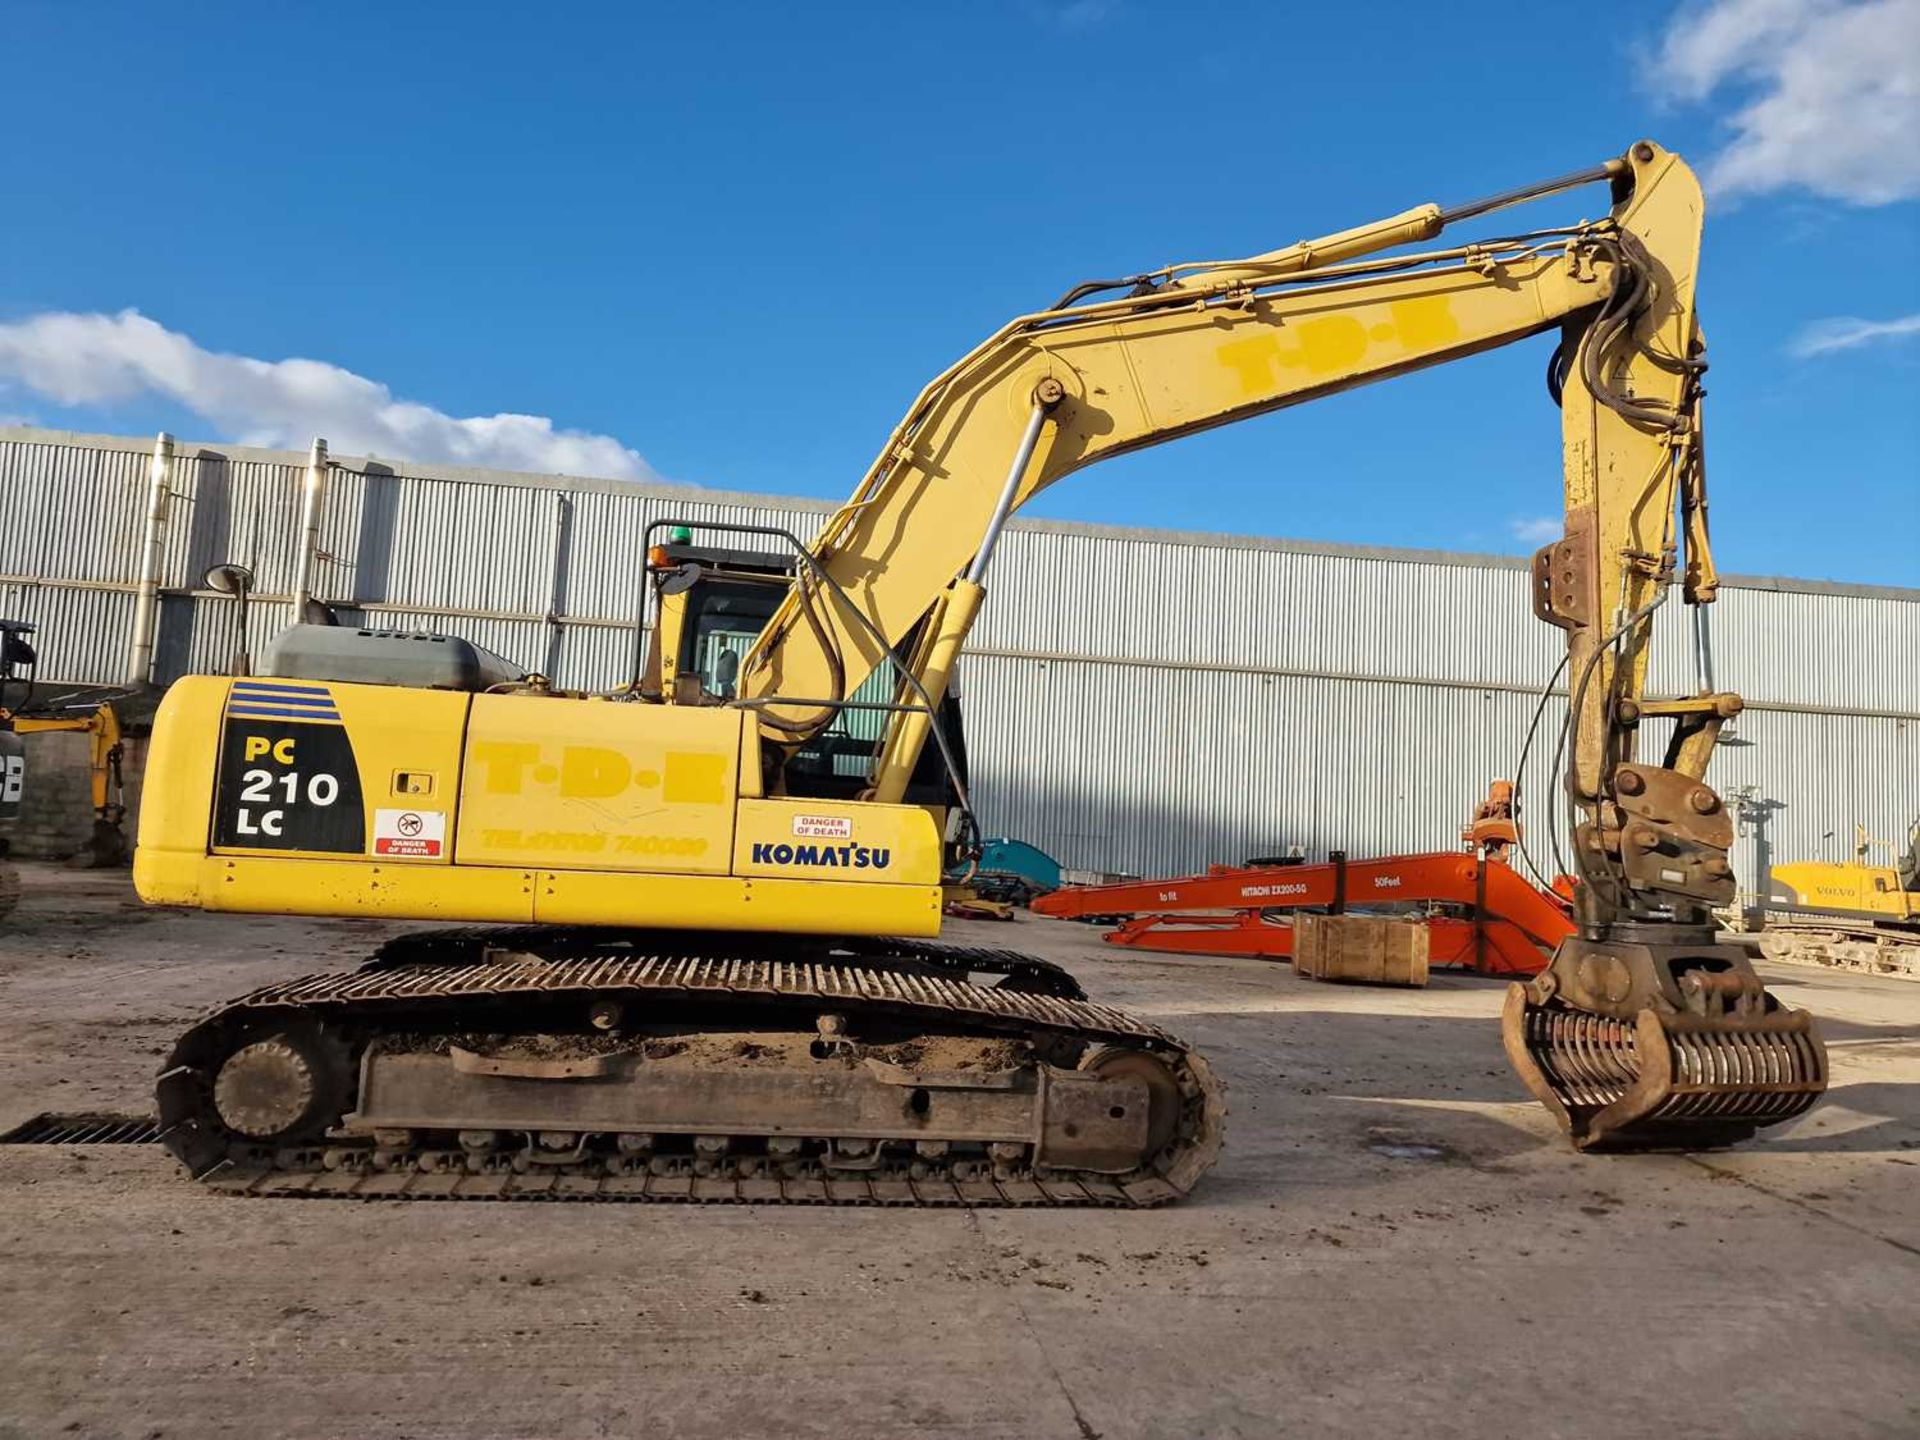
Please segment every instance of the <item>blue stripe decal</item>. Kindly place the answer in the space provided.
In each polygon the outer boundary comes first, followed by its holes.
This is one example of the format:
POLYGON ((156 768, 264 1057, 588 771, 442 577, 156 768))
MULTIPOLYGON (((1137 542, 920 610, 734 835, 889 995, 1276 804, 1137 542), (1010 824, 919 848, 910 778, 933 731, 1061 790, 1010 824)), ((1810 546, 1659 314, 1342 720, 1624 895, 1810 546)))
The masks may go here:
POLYGON ((239 705, 299 705, 305 707, 331 708, 335 700, 331 695, 243 695, 238 691, 234 691, 234 704, 239 705))
POLYGON ((297 709, 281 709, 255 703, 229 705, 228 717, 247 718, 286 718, 338 723, 341 718, 335 710, 321 711, 297 709))
POLYGON ((234 694, 256 701, 325 701, 329 704, 333 697, 321 689, 295 689, 289 685, 283 689, 274 689, 265 685, 234 685, 234 694))

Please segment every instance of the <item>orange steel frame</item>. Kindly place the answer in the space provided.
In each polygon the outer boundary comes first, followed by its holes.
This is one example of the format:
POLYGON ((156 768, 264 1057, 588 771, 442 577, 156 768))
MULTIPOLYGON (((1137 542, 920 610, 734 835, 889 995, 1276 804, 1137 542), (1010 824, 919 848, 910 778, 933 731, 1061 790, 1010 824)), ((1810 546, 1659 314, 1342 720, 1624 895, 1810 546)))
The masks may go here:
POLYGON ((1212 867, 1205 875, 1064 889, 1034 900, 1032 911, 1057 918, 1118 920, 1119 926, 1102 937, 1110 944, 1137 949, 1188 954, 1291 959, 1294 927, 1280 912, 1307 908, 1334 911, 1389 903, 1438 902, 1463 906, 1467 917, 1429 916, 1430 965, 1463 967, 1486 975, 1531 976, 1545 970, 1555 946, 1576 928, 1562 901, 1537 889, 1500 860, 1455 851, 1350 861, 1338 851, 1326 863, 1212 867))

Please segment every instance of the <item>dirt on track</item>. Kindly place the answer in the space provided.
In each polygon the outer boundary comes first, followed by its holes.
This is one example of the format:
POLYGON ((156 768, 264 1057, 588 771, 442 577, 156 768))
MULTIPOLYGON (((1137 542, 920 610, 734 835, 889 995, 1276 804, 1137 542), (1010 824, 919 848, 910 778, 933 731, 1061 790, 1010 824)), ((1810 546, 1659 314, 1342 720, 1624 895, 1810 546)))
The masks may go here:
MULTIPOLYGON (((1192 1201, 1158 1212, 931 1212, 733 1207, 252 1202, 202 1194, 154 1147, 21 1147, 0 1154, 0 1436, 503 1437, 796 1435, 1122 1437, 1344 1435, 1908 1435, 1920 1430, 1920 1209, 1920 986, 1835 972, 1769 966, 1770 984, 1824 1017, 1837 1086, 1813 1114, 1738 1150, 1702 1157, 1573 1155, 1506 1069, 1497 1040, 1499 984, 1444 974, 1422 993, 1315 985, 1265 963, 1113 955, 1085 926, 1032 920, 949 927, 953 938, 1026 949, 1071 966, 1097 1000, 1130 1008, 1197 1043, 1228 1080, 1229 1148, 1192 1201), (1599 1339, 1606 1352, 1554 1384, 1550 1357, 1599 1339)), ((23 904, 0 932, 0 1128, 44 1110, 145 1110, 155 1067, 177 1033, 220 999, 309 970, 344 967, 404 926, 154 913, 137 907, 123 877, 26 866, 23 904)))

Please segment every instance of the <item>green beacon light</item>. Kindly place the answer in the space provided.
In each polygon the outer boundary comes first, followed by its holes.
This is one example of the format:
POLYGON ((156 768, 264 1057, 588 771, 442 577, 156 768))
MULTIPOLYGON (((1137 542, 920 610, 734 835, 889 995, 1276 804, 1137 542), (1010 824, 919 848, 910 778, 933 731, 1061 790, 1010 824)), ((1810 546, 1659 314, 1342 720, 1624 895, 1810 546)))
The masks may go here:
POLYGON ((687 545, 691 543, 691 529, 683 524, 670 527, 666 543, 651 545, 646 560, 650 568, 663 571, 678 568, 668 548, 675 545, 687 545))

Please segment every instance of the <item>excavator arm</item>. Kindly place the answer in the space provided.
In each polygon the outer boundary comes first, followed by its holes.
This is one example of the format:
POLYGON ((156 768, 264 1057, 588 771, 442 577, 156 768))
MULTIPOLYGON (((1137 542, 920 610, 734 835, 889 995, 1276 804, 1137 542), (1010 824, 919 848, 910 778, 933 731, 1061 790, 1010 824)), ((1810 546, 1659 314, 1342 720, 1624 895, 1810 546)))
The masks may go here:
POLYGON ((1737 696, 1712 692, 1656 702, 1643 693, 1654 617, 1678 583, 1688 604, 1711 603, 1717 584, 1707 536, 1699 381, 1705 367, 1694 296, 1703 208, 1699 182, 1679 157, 1643 141, 1618 161, 1449 211, 1433 205, 1244 260, 1174 265, 1149 274, 1079 286, 1055 306, 1014 318, 924 388, 848 501, 826 521, 792 587, 741 667, 739 691, 777 755, 821 730, 882 662, 902 672, 868 797, 885 803, 902 797, 985 591, 984 576, 1007 517, 1049 485, 1098 460, 1559 330, 1549 381, 1563 414, 1566 531, 1533 561, 1535 613, 1566 633, 1569 716, 1562 743, 1582 927, 1531 986, 1515 988, 1507 1023, 1508 1050, 1523 1078, 1582 1146, 1723 1142, 1806 1109, 1824 1088, 1824 1054, 1806 1016, 1781 1010, 1739 951, 1714 944, 1709 908, 1733 899, 1730 817, 1703 777, 1721 725, 1741 707, 1737 696), (1414 253, 1382 253, 1436 238, 1452 223, 1597 181, 1612 187, 1605 218, 1414 253), (1658 764, 1637 757, 1638 730, 1655 718, 1674 722, 1658 764))

